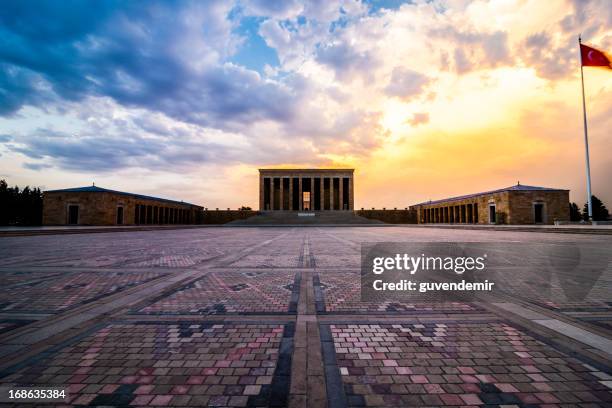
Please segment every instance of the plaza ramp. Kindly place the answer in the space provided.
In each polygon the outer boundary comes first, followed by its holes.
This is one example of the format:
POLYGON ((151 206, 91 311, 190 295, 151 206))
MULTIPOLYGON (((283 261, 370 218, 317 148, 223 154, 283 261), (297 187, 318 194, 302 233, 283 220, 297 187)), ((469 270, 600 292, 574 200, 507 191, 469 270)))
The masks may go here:
POLYGON ((331 211, 319 212, 301 213, 294 211, 285 211, 281 212, 264 212, 249 218, 241 220, 237 220, 224 224, 230 226, 249 226, 282 225, 384 225, 383 221, 369 219, 357 215, 351 211, 331 211))

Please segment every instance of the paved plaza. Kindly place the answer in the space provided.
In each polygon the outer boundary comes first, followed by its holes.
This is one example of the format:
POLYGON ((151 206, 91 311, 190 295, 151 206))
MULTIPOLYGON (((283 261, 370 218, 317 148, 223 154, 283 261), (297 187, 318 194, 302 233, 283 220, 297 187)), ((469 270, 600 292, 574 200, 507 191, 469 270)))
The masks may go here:
MULTIPOLYGON (((494 407, 612 407, 612 271, 610 266, 597 276, 586 300, 565 297, 559 281, 567 278, 560 274, 549 279, 553 297, 543 297, 539 277, 520 270, 507 281, 512 290, 491 301, 405 302, 379 298, 363 302, 360 295, 360 254, 362 242, 457 242, 508 243, 508 260, 518 255, 509 253, 512 242, 553 247, 569 243, 612 247, 612 235, 450 229, 391 226, 360 227, 215 227, 171 230, 0 237, 0 385, 66 387, 70 395, 61 406, 184 407, 213 406, 254 407, 412 407, 431 406, 494 407)), ((580 289, 589 276, 571 277, 574 286, 580 289)))

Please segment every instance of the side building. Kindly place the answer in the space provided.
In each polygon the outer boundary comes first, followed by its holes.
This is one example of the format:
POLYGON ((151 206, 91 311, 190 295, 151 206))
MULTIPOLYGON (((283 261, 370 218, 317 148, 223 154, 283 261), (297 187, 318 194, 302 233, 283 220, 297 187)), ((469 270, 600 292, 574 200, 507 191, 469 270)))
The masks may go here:
POLYGON ((417 211, 417 220, 419 224, 433 223, 492 224, 552 224, 556 221, 569 221, 569 190, 531 186, 518 184, 513 186, 496 190, 416 204, 409 208, 417 211))
POLYGON ((202 222, 203 207, 184 202, 106 189, 95 186, 84 187, 45 191, 43 195, 43 225, 91 225, 110 226, 114 225, 181 224, 198 224, 202 222))

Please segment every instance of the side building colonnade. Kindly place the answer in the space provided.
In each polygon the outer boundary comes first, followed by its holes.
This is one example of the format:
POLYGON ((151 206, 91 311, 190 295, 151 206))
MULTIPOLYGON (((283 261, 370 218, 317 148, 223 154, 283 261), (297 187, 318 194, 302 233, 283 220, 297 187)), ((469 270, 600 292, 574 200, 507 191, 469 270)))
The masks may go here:
POLYGON ((142 204, 135 204, 134 224, 139 225, 152 225, 175 224, 193 224, 195 217, 193 211, 194 210, 171 207, 142 204))
POLYGON ((420 223, 435 223, 458 224, 473 224, 478 223, 479 217, 478 210, 478 203, 471 203, 467 204, 449 205, 427 208, 421 208, 420 223))

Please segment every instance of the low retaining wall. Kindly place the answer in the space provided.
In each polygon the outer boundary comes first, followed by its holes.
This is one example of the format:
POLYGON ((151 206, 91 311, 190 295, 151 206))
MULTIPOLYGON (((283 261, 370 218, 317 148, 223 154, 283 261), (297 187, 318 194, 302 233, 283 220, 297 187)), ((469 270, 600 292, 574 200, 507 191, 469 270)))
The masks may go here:
POLYGON ((356 215, 370 219, 379 220, 386 223, 395 224, 417 224, 417 214, 415 210, 407 209, 372 209, 370 210, 363 209, 355 211, 356 215))
POLYGON ((251 210, 204 210, 202 214, 203 214, 202 224, 224 224, 232 221, 245 219, 256 215, 260 212, 251 210))

